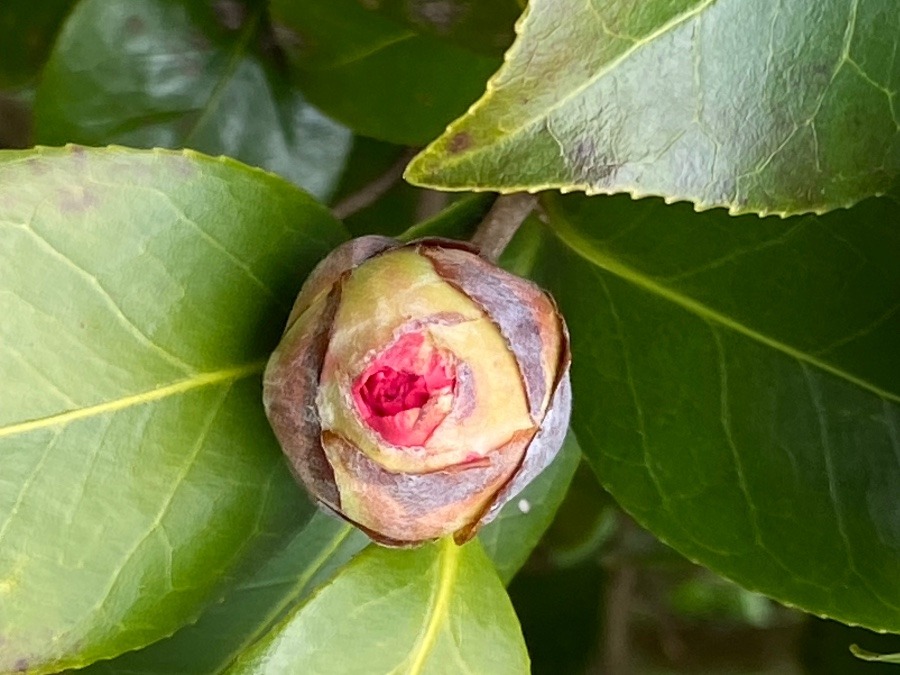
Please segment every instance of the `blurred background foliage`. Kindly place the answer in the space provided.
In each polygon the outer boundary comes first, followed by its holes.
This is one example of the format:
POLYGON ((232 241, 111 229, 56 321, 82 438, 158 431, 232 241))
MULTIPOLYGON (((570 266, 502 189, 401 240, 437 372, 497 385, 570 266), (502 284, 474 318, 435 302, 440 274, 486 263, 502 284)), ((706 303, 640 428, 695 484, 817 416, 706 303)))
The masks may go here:
MULTIPOLYGON (((520 9, 514 1, 486 3, 471 24, 444 31, 443 22, 455 3, 418 3, 419 13, 408 13, 399 1, 381 4, 349 0, 275 0, 271 3, 230 0, 111 0, 4 0, 0 13, 0 149, 66 143, 190 147, 212 154, 223 154, 279 172, 327 200, 355 236, 375 232, 395 236, 455 203, 463 202, 450 231, 460 237, 472 230, 491 202, 489 198, 435 192, 406 184, 399 176, 413 154, 477 99, 513 37, 512 24, 520 9), (358 33, 345 31, 344 13, 364 13, 358 33)), ((867 675, 898 673, 898 666, 866 662, 850 655, 850 644, 880 653, 900 651, 900 636, 883 635, 806 615, 743 589, 690 562, 654 538, 619 509, 583 463, 546 535, 508 588, 529 646, 535 674, 582 673, 785 675, 867 675)))

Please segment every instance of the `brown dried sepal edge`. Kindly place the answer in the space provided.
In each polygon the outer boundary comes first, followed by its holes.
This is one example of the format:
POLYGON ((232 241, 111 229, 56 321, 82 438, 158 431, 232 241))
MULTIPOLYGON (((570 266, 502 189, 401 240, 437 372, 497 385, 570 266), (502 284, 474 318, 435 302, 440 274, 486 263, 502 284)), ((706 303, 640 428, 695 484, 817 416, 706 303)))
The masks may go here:
MULTIPOLYGON (((562 445, 568 425, 571 406, 570 364, 571 358, 567 328, 552 298, 535 284, 502 270, 480 256, 476 248, 464 242, 439 238, 426 238, 405 243, 385 237, 372 235, 353 239, 338 247, 315 267, 303 286, 289 316, 285 332, 300 331, 304 338, 283 339, 270 360, 264 378, 264 402, 266 413, 294 473, 322 507, 359 528, 380 545, 412 548, 430 539, 395 540, 355 521, 342 512, 332 466, 324 454, 322 432, 315 402, 324 355, 330 341, 331 327, 340 299, 340 279, 365 261, 392 250, 412 247, 431 261, 437 274, 471 298, 494 321, 516 359, 531 413, 537 429, 510 475, 485 502, 480 515, 454 533, 456 543, 461 544, 472 538, 481 526, 492 520, 503 506, 552 462, 562 445), (554 381, 549 393, 542 378, 542 364, 533 361, 535 338, 539 344, 537 352, 544 355, 546 324, 535 316, 553 316, 560 334, 554 381), (520 310, 524 305, 532 310, 526 317, 520 310), (545 398, 549 398, 546 408, 542 405, 545 398)), ((459 474, 472 468, 417 475, 434 477, 430 489, 414 491, 427 501, 429 493, 440 503, 449 476, 457 484, 459 474), (443 481, 436 474, 448 474, 443 481)), ((424 514, 442 506, 431 501, 420 510, 424 514)), ((376 466, 386 481, 389 472, 376 466)), ((402 474, 408 479, 414 474, 402 474)))

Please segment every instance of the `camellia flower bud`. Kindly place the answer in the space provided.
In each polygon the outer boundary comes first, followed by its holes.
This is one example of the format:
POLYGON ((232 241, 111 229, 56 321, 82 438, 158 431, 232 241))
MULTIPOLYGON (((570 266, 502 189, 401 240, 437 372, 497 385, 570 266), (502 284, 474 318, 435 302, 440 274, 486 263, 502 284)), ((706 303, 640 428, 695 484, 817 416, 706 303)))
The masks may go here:
POLYGON ((430 239, 403 245, 392 239, 370 236, 353 240, 336 249, 318 265, 304 285, 291 312, 283 339, 270 359, 263 382, 266 413, 296 475, 318 502, 364 530, 373 539, 385 545, 405 546, 453 533, 457 542, 466 541, 555 457, 566 433, 571 403, 568 334, 552 299, 538 287, 489 263, 464 242, 430 239))

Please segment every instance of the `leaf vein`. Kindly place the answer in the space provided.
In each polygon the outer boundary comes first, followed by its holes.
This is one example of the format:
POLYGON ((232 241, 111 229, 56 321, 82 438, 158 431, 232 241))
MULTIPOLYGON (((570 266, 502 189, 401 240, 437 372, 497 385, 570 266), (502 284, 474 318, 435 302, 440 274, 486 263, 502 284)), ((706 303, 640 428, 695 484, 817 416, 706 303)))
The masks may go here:
POLYGON ((702 319, 721 326, 803 363, 853 384, 883 399, 900 404, 900 395, 894 394, 841 369, 739 322, 682 293, 664 286, 659 281, 599 250, 573 227, 561 212, 550 203, 547 208, 554 215, 552 231, 563 244, 574 253, 589 263, 649 293, 674 304, 702 319))
POLYGON ((894 610, 900 609, 900 605, 890 602, 871 586, 865 575, 861 574, 857 566, 843 513, 840 506, 841 502, 836 479, 826 417, 826 412, 821 399, 821 393, 815 385, 808 367, 801 363, 801 369, 804 375, 810 400, 815 410, 828 485, 828 490, 838 532, 844 546, 849 570, 858 578, 873 597, 887 607, 894 610))
POLYGON ((217 371, 202 373, 155 388, 116 399, 39 418, 11 424, 0 428, 0 439, 41 429, 67 425, 72 422, 97 416, 141 405, 199 388, 226 382, 239 380, 262 372, 266 362, 260 361, 217 371))
POLYGON ((106 587, 93 607, 87 610, 83 616, 88 617, 97 611, 102 609, 120 581, 123 572, 131 560, 145 542, 162 527, 162 522, 168 512, 175 497, 183 485, 187 476, 195 464, 204 446, 210 430, 221 410, 233 386, 233 381, 223 382, 222 392, 217 402, 211 406, 186 461, 176 477, 172 482, 172 488, 162 502, 148 529, 125 554, 106 587))
POLYGON ((26 495, 39 474, 56 444, 60 435, 58 431, 49 441, 45 447, 41 457, 29 474, 28 478, 23 482, 18 495, 9 512, 2 526, 0 526, 0 543, 2 543, 4 537, 9 527, 25 499, 26 495))
POLYGON ((42 246, 56 259, 74 271, 77 275, 86 280, 89 285, 95 289, 105 305, 110 309, 114 317, 140 342, 162 357, 166 361, 186 373, 193 373, 197 371, 182 359, 168 351, 156 343, 146 334, 127 316, 95 275, 80 267, 71 258, 55 247, 28 222, 21 225, 23 229, 31 234, 38 243, 42 246))
POLYGON ((412 653, 413 659, 408 671, 408 675, 420 675, 423 671, 429 654, 437 641, 439 632, 448 617, 450 602, 458 572, 460 551, 459 547, 448 536, 441 544, 440 556, 436 565, 435 591, 432 595, 427 614, 427 622, 414 647, 412 653))

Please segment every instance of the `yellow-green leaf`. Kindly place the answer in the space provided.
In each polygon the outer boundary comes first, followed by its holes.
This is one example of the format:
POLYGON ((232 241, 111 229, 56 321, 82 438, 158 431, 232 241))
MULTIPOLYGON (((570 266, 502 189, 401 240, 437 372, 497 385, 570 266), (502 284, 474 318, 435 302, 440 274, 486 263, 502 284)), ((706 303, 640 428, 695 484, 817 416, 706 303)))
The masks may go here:
POLYGON ((532 0, 520 25, 518 38, 480 101, 412 162, 406 175, 412 183, 441 189, 515 191, 554 188, 607 194, 619 192, 693 201, 698 207, 725 206, 733 212, 783 213, 822 212, 885 192, 900 173, 900 115, 896 99, 900 78, 895 55, 900 45, 900 5, 894 0, 791 0, 784 2, 749 2, 745 0, 646 0, 638 3, 603 0, 532 0))
POLYGON ((389 673, 409 675, 475 673, 522 675, 529 672, 528 658, 515 614, 501 583, 476 539, 460 548, 450 540, 408 551, 389 550, 372 546, 351 562, 336 578, 248 652, 228 672, 233 674, 298 673, 341 673, 345 675, 367 675, 389 673))
POLYGON ((261 410, 260 374, 300 283, 313 264, 345 236, 340 225, 305 193, 278 178, 233 162, 188 153, 71 149, 0 153, 0 431, 0 672, 48 673, 79 666, 157 641, 196 617, 235 568, 295 530, 309 517, 310 508, 290 476, 261 410))

